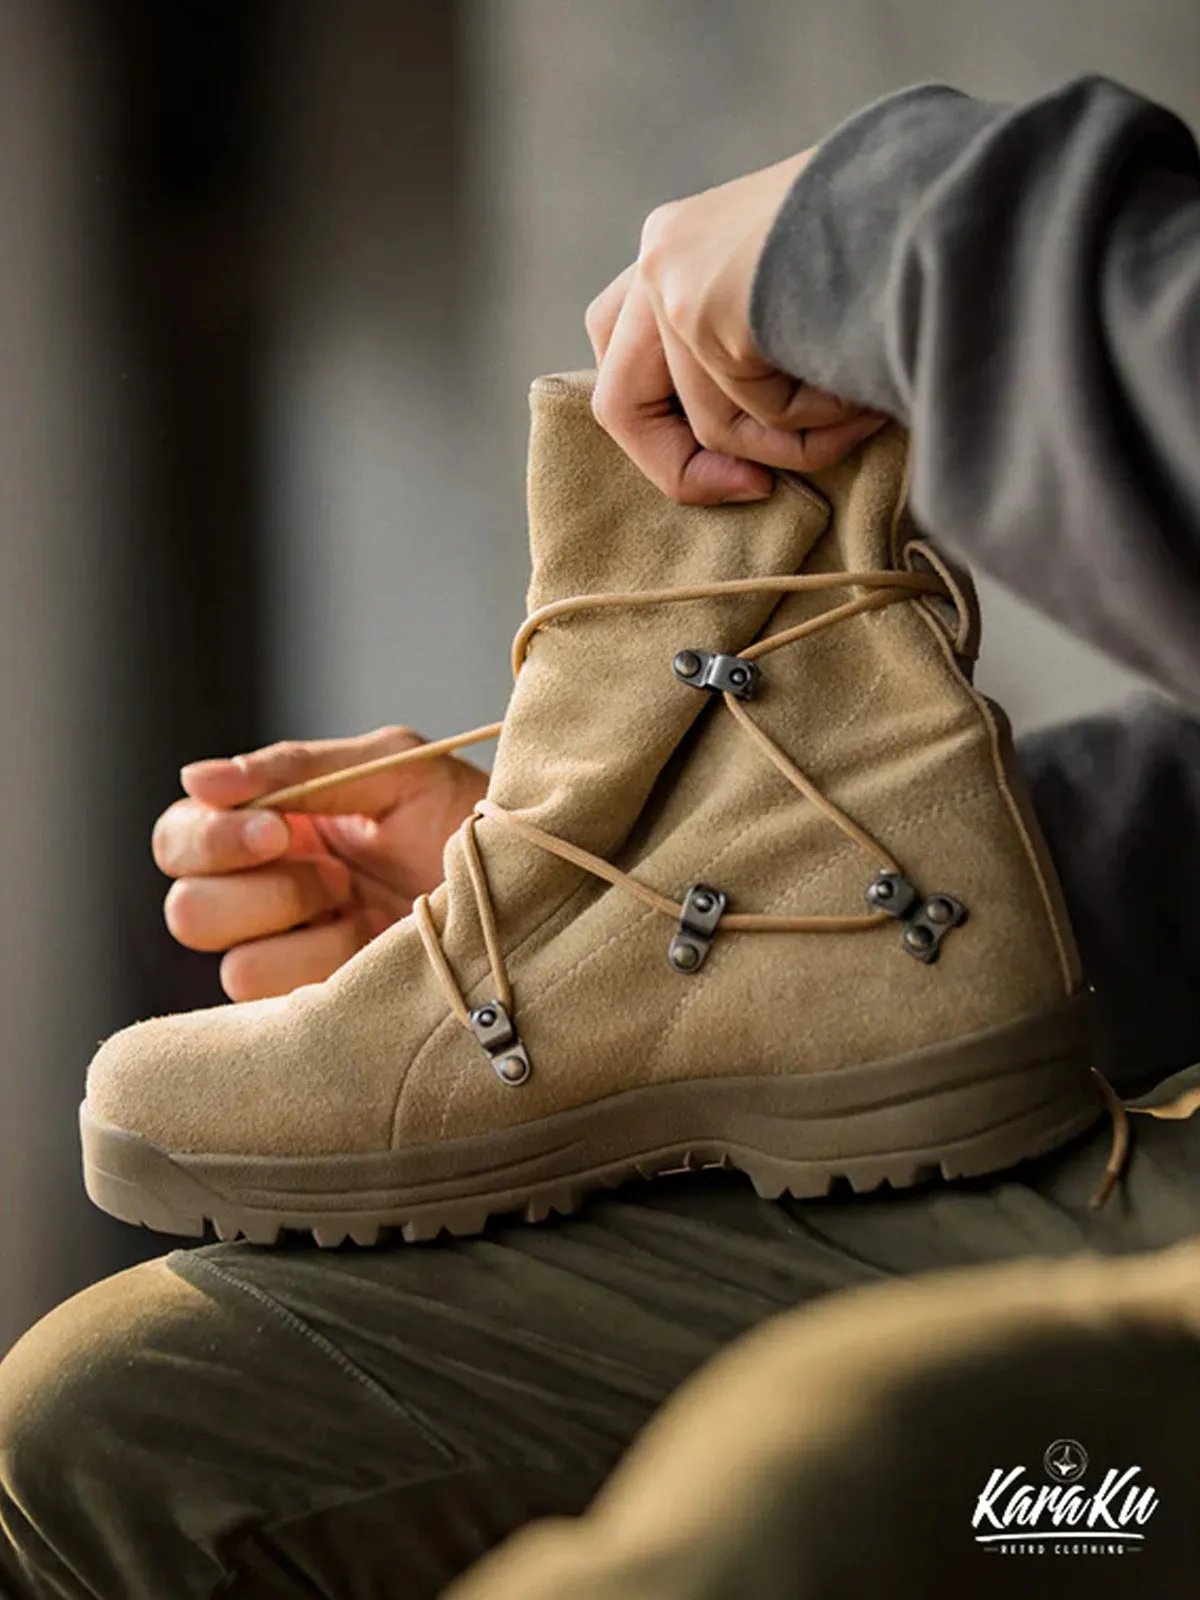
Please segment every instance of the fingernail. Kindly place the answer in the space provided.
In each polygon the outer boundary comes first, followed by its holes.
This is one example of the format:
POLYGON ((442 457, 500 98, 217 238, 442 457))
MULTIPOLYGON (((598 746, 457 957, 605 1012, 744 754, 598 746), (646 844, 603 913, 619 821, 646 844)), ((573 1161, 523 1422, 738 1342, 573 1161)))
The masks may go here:
POLYGON ((264 857, 277 855, 287 848, 290 837, 287 825, 281 817, 271 811, 263 811, 249 817, 243 827, 243 839, 251 853, 264 857))
POLYGON ((191 780, 227 772, 231 764, 229 760, 221 758, 199 760, 185 765, 180 770, 180 781, 186 787, 191 780))
POLYGON ((766 491, 748 488, 731 492, 726 498, 728 503, 748 503, 760 501, 770 497, 771 490, 766 491))

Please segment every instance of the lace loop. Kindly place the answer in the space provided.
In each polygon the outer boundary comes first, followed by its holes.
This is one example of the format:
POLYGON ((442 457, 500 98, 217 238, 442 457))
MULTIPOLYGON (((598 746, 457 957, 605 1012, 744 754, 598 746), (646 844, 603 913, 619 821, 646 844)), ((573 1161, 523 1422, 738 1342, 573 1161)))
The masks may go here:
POLYGON ((413 904, 414 917, 426 954, 456 1017, 464 1027, 469 1027, 470 1011, 446 956, 433 919, 428 896, 421 893, 413 904))
POLYGON ((491 967, 495 989, 495 997, 506 1011, 511 1011, 513 998, 500 942, 494 907, 476 835, 476 815, 472 814, 465 823, 462 831, 465 857, 480 921, 485 947, 491 967))
MULTIPOLYGON (((835 588, 866 587, 881 591, 896 591, 896 597, 905 599, 924 594, 948 595, 945 583, 935 574, 884 570, 876 572, 842 572, 782 575, 722 581, 655 590, 621 591, 561 598, 532 612, 525 620, 514 639, 512 658, 514 677, 519 674, 533 636, 551 622, 586 610, 625 609, 745 595, 822 592, 835 588)), ((800 626, 808 633, 830 624, 818 618, 800 626)), ((754 659, 764 641, 739 653, 746 659, 754 659)), ((790 637, 778 639, 779 644, 790 642, 790 637)), ((835 620, 832 612, 821 615, 835 620)), ((865 608, 851 601, 856 610, 865 608)))
POLYGON ((1112 1139, 1108 1161, 1089 1203, 1090 1209, 1099 1209, 1109 1197, 1122 1175, 1127 1162, 1131 1145, 1131 1134, 1128 1110, 1102 1073, 1093 1066, 1090 1071, 1098 1087, 1112 1121, 1112 1139))

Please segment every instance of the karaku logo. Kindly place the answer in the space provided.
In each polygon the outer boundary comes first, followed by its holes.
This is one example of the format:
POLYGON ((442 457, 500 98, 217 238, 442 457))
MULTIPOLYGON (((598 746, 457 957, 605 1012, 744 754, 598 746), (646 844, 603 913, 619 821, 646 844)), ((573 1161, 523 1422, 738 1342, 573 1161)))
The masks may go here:
POLYGON ((1085 1475, 1089 1462, 1087 1451, 1075 1440, 1055 1440, 1043 1454, 1043 1463, 1047 1476, 1058 1483, 1067 1484, 1077 1482, 1085 1475))
POLYGON ((1156 1489, 1142 1480, 1141 1466, 1111 1467, 1095 1474, 1094 1488, 1086 1482, 1091 1464, 1088 1452, 1076 1439, 1055 1439, 1042 1454, 1041 1468, 1046 1481, 1039 1483, 1024 1465, 994 1468, 977 1500, 972 1520, 975 1542, 989 1554, 1045 1556, 1049 1555, 1104 1556, 1136 1554, 1144 1548, 1147 1527, 1160 1504, 1156 1489))

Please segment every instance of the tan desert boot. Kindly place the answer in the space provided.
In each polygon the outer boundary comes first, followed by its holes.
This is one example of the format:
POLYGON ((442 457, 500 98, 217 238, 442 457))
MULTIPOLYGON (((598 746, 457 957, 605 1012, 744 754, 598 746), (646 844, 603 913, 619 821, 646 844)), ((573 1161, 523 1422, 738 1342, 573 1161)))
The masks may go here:
POLYGON ((892 430, 811 484, 783 481, 765 504, 681 509, 648 484, 592 419, 586 375, 536 384, 530 478, 533 615, 517 638, 518 674, 487 799, 447 848, 445 885, 325 982, 279 998, 144 1022, 111 1038, 93 1062, 82 1118, 88 1192, 107 1211, 157 1229, 274 1241, 281 1227, 311 1229, 319 1243, 373 1242, 385 1226, 415 1238, 481 1229, 490 1214, 521 1209, 531 1221, 574 1206, 587 1189, 683 1166, 724 1162, 746 1171, 762 1194, 820 1195, 838 1177, 861 1189, 996 1170, 1056 1146, 1096 1118, 1077 961, 1056 886, 1010 760, 1006 726, 966 679, 976 635, 974 597, 902 522, 903 437, 892 430))

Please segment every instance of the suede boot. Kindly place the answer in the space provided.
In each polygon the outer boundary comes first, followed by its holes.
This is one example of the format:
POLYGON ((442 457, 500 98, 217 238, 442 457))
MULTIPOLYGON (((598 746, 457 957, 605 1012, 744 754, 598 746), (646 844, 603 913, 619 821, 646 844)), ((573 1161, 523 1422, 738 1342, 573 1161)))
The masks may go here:
POLYGON ((987 1172, 1054 1148, 1097 1117, 1077 959, 1054 876, 1020 787, 1004 718, 968 681, 979 629, 971 587, 907 524, 903 511, 904 437, 892 429, 814 480, 782 480, 767 502, 711 509, 677 507, 646 482, 593 420, 586 374, 536 384, 530 466, 531 613, 516 643, 519 669, 486 801, 446 848, 444 885, 328 980, 283 997, 144 1022, 109 1039, 93 1062, 82 1118, 88 1192, 106 1211, 161 1230, 273 1242, 281 1228, 309 1228, 320 1243, 373 1242, 386 1227, 412 1238, 479 1230, 493 1212, 570 1210, 588 1189, 679 1167, 725 1163, 746 1171, 762 1194, 820 1195, 838 1178, 860 1189, 987 1172))

